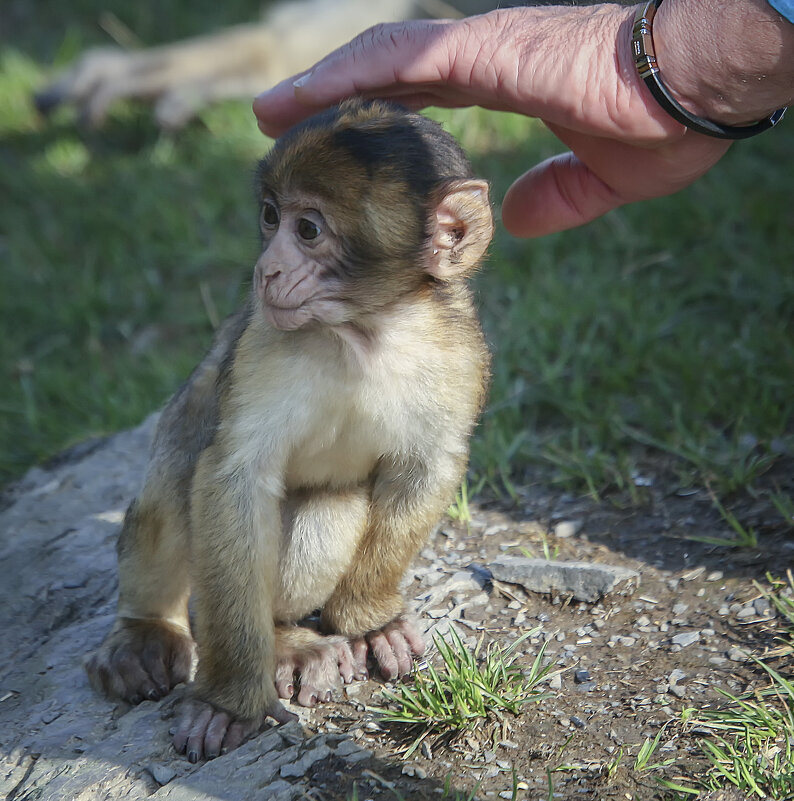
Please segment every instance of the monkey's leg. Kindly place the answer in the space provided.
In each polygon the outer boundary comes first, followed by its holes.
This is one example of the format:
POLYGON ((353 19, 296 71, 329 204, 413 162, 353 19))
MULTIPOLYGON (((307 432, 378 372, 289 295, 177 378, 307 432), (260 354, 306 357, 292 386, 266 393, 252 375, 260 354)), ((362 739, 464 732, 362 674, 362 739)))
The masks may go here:
POLYGON ((424 642, 421 635, 404 611, 404 601, 399 590, 399 584, 409 564, 443 513, 459 482, 464 466, 462 456, 443 457, 443 451, 432 466, 416 460, 393 458, 382 462, 374 485, 367 529, 348 568, 322 612, 323 625, 327 630, 351 637, 354 657, 359 658, 363 648, 368 647, 386 679, 410 673, 412 657, 424 653, 424 642))
POLYGON ((136 704, 144 699, 159 700, 177 684, 188 680, 194 655, 194 646, 190 633, 187 609, 189 589, 186 513, 157 490, 152 490, 151 483, 128 509, 118 544, 119 564, 119 604, 115 624, 103 643, 86 661, 86 669, 93 686, 100 691, 136 704))
POLYGON ((273 616, 273 595, 279 568, 280 513, 277 497, 266 488, 273 483, 239 458, 241 446, 232 436, 232 442, 217 441, 202 453, 195 470, 191 511, 191 546, 196 594, 196 637, 200 656, 191 700, 185 707, 173 741, 177 752, 186 753, 191 763, 232 749, 260 727, 268 715, 283 723, 296 717, 281 706, 275 688, 275 630, 273 616))
MULTIPOLYGON (((366 530, 370 504, 370 492, 368 486, 353 486, 348 488, 330 489, 315 488, 290 491, 282 504, 283 539, 281 551, 280 585, 276 597, 276 621, 295 623, 324 604, 355 557, 359 543, 366 530)), ((367 648, 359 649, 354 653, 347 638, 338 636, 323 637, 311 629, 301 626, 281 626, 277 632, 278 660, 276 686, 281 698, 292 698, 295 686, 299 686, 297 700, 301 705, 312 706, 319 700, 325 700, 341 680, 346 683, 367 678, 366 660, 367 648)))

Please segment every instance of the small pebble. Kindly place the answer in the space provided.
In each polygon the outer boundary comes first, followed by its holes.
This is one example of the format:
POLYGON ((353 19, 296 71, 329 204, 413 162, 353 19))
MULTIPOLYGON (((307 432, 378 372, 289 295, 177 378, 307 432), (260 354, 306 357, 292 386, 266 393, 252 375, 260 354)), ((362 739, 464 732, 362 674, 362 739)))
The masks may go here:
POLYGON ((159 785, 163 786, 167 784, 177 776, 177 771, 166 765, 153 763, 148 766, 148 771, 159 785))
POLYGON ((570 521, 561 521, 554 526, 554 535, 559 538, 569 538, 578 534, 583 526, 583 521, 579 520, 574 520, 570 521))
POLYGON ((771 608, 768 600, 764 597, 756 598, 753 604, 755 610, 759 615, 763 616, 767 616, 771 612, 771 608))
POLYGON ((698 642, 700 638, 700 631, 692 631, 690 632, 683 632, 672 637, 671 640, 674 645, 677 645, 683 648, 698 642))
POLYGON ((669 684, 672 686, 677 684, 685 678, 686 678, 686 674, 680 669, 676 668, 669 674, 668 679, 669 684))
POLYGON ((736 614, 736 618, 739 620, 745 620, 753 618, 757 616, 757 612, 753 605, 742 607, 736 614))
POLYGON ((591 676, 588 670, 584 669, 579 669, 574 672, 574 680, 576 684, 582 684, 591 680, 591 676))
POLYGON ((732 661, 738 662, 742 662, 747 661, 748 657, 745 651, 740 648, 736 647, 732 647, 727 653, 727 658, 732 661))

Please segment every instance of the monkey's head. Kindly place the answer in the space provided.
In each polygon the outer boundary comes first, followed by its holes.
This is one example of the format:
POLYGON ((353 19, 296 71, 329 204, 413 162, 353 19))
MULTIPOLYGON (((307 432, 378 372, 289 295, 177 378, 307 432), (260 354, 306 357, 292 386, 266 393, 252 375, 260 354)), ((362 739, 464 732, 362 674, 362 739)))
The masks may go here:
POLYGON ((478 266, 494 230, 486 182, 472 177, 471 167, 456 141, 433 121, 385 102, 351 100, 313 117, 283 135, 260 164, 257 179, 263 250, 255 268, 254 286, 268 321, 277 328, 291 331, 311 323, 339 326, 351 323, 367 326, 367 320, 407 295, 462 280, 478 266))

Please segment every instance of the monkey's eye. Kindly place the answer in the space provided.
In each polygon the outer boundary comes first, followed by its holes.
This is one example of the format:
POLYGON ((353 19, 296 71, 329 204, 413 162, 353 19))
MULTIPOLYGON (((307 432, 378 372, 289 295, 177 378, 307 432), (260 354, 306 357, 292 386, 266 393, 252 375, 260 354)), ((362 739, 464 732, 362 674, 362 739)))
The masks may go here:
POLYGON ((314 222, 304 217, 305 218, 300 218, 297 224, 297 234, 303 239, 308 241, 316 239, 321 234, 321 228, 314 222))
POLYGON ((270 227, 274 227, 278 225, 279 221, 279 213, 275 204, 269 201, 264 201, 263 205, 261 218, 264 225, 270 227))

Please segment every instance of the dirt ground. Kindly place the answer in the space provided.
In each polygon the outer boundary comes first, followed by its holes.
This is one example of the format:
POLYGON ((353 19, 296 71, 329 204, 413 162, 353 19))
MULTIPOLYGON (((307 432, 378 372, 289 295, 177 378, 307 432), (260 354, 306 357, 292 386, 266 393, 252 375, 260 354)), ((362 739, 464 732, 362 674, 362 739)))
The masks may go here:
MULTIPOLYGON (((642 583, 629 595, 611 595, 592 605, 567 599, 526 593, 520 587, 496 583, 485 606, 463 608, 463 619, 455 624, 460 632, 480 633, 506 645, 529 628, 542 627, 542 632, 524 645, 523 665, 529 667, 544 639, 548 640, 546 655, 564 671, 559 688, 538 704, 529 704, 521 716, 482 726, 454 743, 413 756, 410 762, 443 786, 449 776, 455 789, 483 797, 512 797, 515 770, 519 798, 549 798, 549 769, 555 799, 661 798, 662 792, 652 773, 631 771, 639 745, 667 725, 656 761, 675 760, 663 774, 671 779, 687 777, 704 765, 692 756, 695 735, 678 724, 681 709, 720 703, 719 688, 734 694, 767 685, 766 677, 746 655, 769 656, 772 665, 785 672, 794 666, 774 657, 780 626, 753 581, 765 582, 766 572, 779 576, 794 563, 794 538, 780 529, 780 518, 762 504, 743 510, 760 535, 761 548, 738 550, 695 542, 693 536, 729 537, 731 533, 706 491, 682 492, 656 485, 647 491, 647 505, 640 509, 621 509, 531 485, 521 491, 521 508, 506 510, 498 503, 477 507, 469 527, 444 525, 418 563, 434 555, 452 565, 487 565, 504 552, 520 553, 522 548, 543 557, 543 542, 556 559, 621 565, 639 571, 642 583)), ((437 792, 405 777, 400 764, 390 765, 400 744, 393 731, 373 732, 362 729, 361 740, 389 767, 367 786, 366 797, 389 798, 388 781, 406 798, 438 798, 437 792)), ((321 715, 341 728, 352 724, 348 704, 340 704, 321 715)), ((415 579, 412 590, 421 598, 422 582, 415 579)), ((325 774, 316 775, 319 784, 330 785, 325 774)), ((449 598, 450 609, 463 598, 449 598)), ((368 701, 357 691, 353 701, 368 701)))
POLYGON ((740 516, 759 533, 759 549, 729 549, 691 540, 691 536, 730 536, 707 491, 683 491, 661 478, 644 481, 645 505, 622 509, 615 498, 599 504, 534 483, 523 487, 516 503, 486 502, 474 507, 469 525, 446 521, 420 555, 408 577, 407 595, 427 626, 442 633, 451 623, 472 646, 481 637, 508 645, 528 630, 538 630, 520 645, 519 664, 528 669, 542 644, 558 675, 544 685, 545 698, 525 707, 523 714, 485 721, 452 742, 431 737, 407 760, 402 757, 410 734, 378 723, 381 684, 374 680, 341 689, 333 703, 300 713, 304 730, 266 731, 239 750, 204 765, 192 766, 172 751, 168 731, 176 697, 134 708, 98 698, 86 684, 81 657, 98 643, 112 620, 116 587, 114 545, 123 511, 139 482, 152 423, 74 452, 46 469, 36 469, 4 495, 0 513, 0 603, 4 646, 0 651, 0 800, 163 798, 183 800, 264 798, 367 799, 469 797, 535 799, 652 799, 662 795, 653 773, 631 770, 639 745, 665 727, 657 759, 674 760, 664 773, 669 778, 691 775, 698 766, 692 733, 678 723, 681 708, 719 703, 718 688, 734 693, 767 685, 765 676, 746 655, 766 656, 774 667, 790 671, 774 653, 781 625, 753 583, 794 565, 794 539, 772 508, 748 501, 740 516), (489 580, 489 565, 506 554, 544 556, 544 545, 554 559, 629 567, 639 573, 639 582, 589 604, 489 580))

